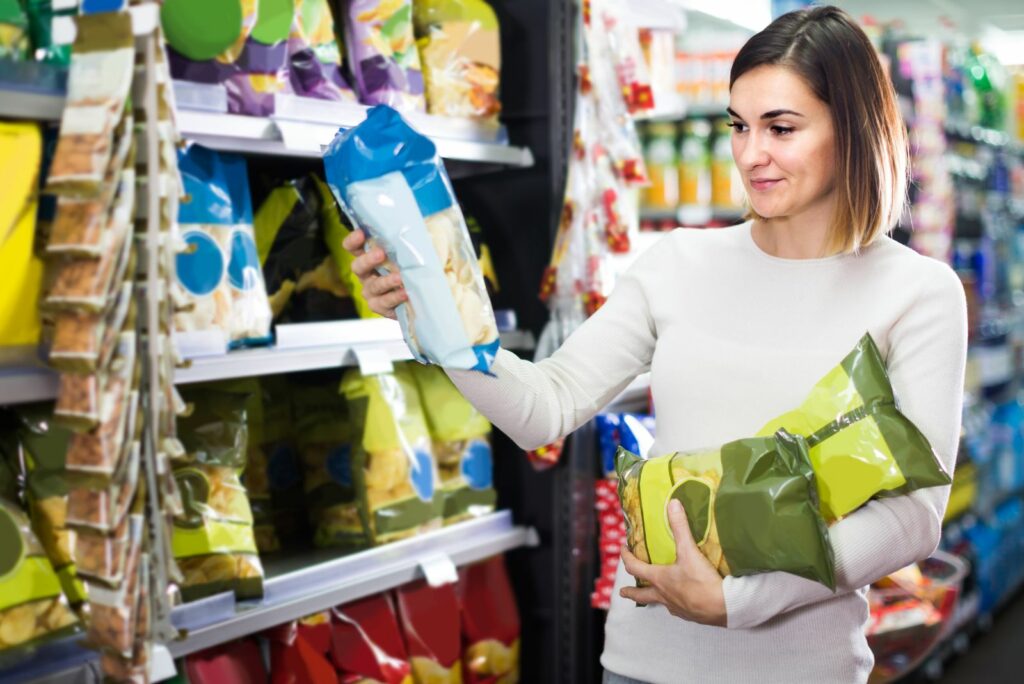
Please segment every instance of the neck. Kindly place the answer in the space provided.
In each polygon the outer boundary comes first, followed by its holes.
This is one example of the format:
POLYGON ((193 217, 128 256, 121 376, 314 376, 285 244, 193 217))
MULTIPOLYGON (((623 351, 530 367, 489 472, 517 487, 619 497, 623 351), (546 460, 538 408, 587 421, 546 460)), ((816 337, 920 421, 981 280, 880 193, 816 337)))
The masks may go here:
POLYGON ((790 216, 784 216, 755 220, 752 229, 753 239, 763 251, 773 256, 788 259, 811 259, 832 256, 829 243, 831 221, 833 213, 831 205, 818 207, 790 216))

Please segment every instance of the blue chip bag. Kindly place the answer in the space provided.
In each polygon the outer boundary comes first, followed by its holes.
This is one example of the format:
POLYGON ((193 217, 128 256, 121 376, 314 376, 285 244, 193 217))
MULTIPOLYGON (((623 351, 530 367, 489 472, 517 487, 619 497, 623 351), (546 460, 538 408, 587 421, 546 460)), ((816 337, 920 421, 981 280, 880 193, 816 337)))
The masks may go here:
POLYGON ((645 459, 648 452, 653 445, 655 429, 655 420, 653 416, 627 413, 602 413, 595 417, 598 442, 605 474, 616 473, 615 463, 617 451, 620 447, 645 459))
POLYGON ((181 236, 187 248, 176 256, 176 281, 183 291, 188 306, 175 314, 175 330, 187 355, 193 350, 224 351, 228 348, 269 342, 272 315, 254 239, 252 207, 245 159, 239 155, 217 152, 194 143, 179 151, 179 167, 184 187, 184 195, 179 208, 178 219, 181 236))
POLYGON ((326 178, 335 196, 354 224, 365 232, 370 242, 384 248, 389 260, 379 271, 383 274, 399 269, 409 300, 396 309, 405 340, 418 361, 450 368, 488 372, 499 348, 499 337, 493 311, 465 222, 448 177, 433 142, 410 127, 394 109, 381 105, 370 109, 366 120, 355 128, 339 132, 324 155, 326 178))

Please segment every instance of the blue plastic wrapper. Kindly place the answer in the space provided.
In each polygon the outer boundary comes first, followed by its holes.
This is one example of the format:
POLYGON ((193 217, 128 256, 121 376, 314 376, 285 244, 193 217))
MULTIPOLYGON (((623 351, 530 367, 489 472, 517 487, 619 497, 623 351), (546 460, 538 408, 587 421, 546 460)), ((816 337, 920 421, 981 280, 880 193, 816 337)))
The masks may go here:
POLYGON ((217 152, 191 143, 179 153, 179 166, 185 193, 179 208, 178 218, 181 236, 188 248, 177 255, 175 263, 177 283, 184 291, 189 307, 175 314, 175 331, 180 334, 221 334, 224 348, 269 342, 272 316, 254 239, 252 210, 245 158, 238 155, 217 152))
POLYGON ((617 450, 621 447, 644 458, 653 444, 655 431, 655 421, 654 416, 628 413, 602 413, 595 417, 598 441, 605 475, 616 473, 615 462, 617 450))
POLYGON ((384 275, 398 268, 409 300, 398 307, 397 313, 407 345, 419 361, 449 368, 489 372, 500 344, 494 315, 466 224, 433 141, 412 129, 393 108, 381 105, 371 108, 365 121, 353 129, 340 131, 323 156, 327 180, 337 200, 354 224, 366 233, 370 243, 384 248, 389 260, 379 271, 384 275))

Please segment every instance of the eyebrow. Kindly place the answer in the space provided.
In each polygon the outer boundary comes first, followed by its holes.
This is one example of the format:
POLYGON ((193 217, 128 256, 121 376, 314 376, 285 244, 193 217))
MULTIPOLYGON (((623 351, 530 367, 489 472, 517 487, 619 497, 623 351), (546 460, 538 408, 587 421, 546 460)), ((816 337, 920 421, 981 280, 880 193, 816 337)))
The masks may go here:
MULTIPOLYGON (((776 109, 765 113, 760 116, 760 119, 764 120, 768 120, 780 117, 786 115, 791 115, 800 117, 804 116, 796 111, 785 109, 776 109)), ((738 119, 743 119, 735 111, 728 107, 726 110, 728 114, 738 119)))

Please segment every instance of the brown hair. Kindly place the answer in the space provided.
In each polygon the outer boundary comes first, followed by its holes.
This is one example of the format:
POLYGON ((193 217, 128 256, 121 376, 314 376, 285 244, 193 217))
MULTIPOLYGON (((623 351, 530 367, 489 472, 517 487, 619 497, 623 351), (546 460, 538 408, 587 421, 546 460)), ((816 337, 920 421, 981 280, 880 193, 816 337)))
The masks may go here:
MULTIPOLYGON (((836 210, 830 230, 830 246, 833 253, 851 252, 868 245, 880 234, 893 228, 906 207, 909 158, 906 128, 898 107, 894 90, 868 37, 846 12, 833 6, 819 6, 785 14, 747 41, 737 56, 731 68, 730 89, 739 77, 760 66, 773 65, 786 67, 802 78, 819 99, 830 107, 835 135, 836 179, 836 210)), ((760 218, 751 208, 746 218, 760 218)))

